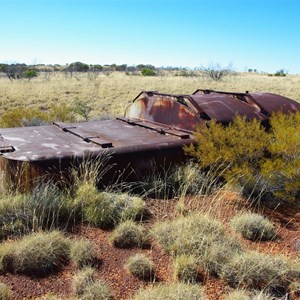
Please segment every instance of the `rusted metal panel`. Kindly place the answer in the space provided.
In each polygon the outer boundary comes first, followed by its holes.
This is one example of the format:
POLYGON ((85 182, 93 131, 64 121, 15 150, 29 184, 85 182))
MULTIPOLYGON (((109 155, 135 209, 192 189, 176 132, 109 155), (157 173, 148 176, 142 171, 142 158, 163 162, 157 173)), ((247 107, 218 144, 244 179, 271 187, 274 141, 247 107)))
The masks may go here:
POLYGON ((125 180, 135 180, 140 178, 155 165, 159 166, 181 161, 185 159, 182 145, 187 145, 195 142, 193 135, 196 126, 205 125, 208 120, 214 119, 225 124, 231 122, 237 114, 243 115, 250 119, 267 120, 272 112, 282 111, 286 113, 292 111, 300 111, 300 104, 290 99, 276 95, 265 93, 234 93, 205 90, 197 90, 193 95, 173 95, 154 92, 142 92, 134 99, 132 104, 125 110, 125 117, 113 120, 84 122, 67 124, 60 122, 44 126, 0 129, 0 169, 7 180, 12 182, 18 187, 28 188, 38 179, 53 179, 57 181, 67 180, 70 175, 70 167, 77 165, 87 157, 93 159, 105 154, 109 156, 110 169, 106 179, 113 180, 121 174, 125 180))
POLYGON ((173 95, 154 93, 148 94, 141 94, 141 98, 137 99, 126 109, 125 114, 125 118, 133 118, 137 119, 146 120, 150 122, 164 124, 169 126, 175 129, 183 129, 191 131, 194 131, 197 124, 203 123, 203 120, 199 116, 196 111, 192 108, 179 102, 178 99, 181 96, 173 95))
POLYGON ((300 103, 286 97, 284 97, 279 95, 268 93, 251 93, 250 95, 254 102, 266 112, 270 115, 273 113, 280 112, 287 113, 300 111, 300 103))
MULTIPOLYGON (((198 89, 192 95, 203 95, 200 97, 204 97, 204 95, 212 95, 217 96, 222 95, 231 97, 238 101, 245 103, 252 107, 255 111, 259 111, 260 113, 264 115, 268 118, 273 113, 280 112, 287 113, 300 111, 300 103, 286 97, 280 95, 269 93, 250 93, 247 91, 244 93, 225 92, 221 91, 208 90, 204 90, 198 89)), ((244 114, 241 111, 240 114, 244 114)), ((248 116, 246 112, 244 113, 248 116)))

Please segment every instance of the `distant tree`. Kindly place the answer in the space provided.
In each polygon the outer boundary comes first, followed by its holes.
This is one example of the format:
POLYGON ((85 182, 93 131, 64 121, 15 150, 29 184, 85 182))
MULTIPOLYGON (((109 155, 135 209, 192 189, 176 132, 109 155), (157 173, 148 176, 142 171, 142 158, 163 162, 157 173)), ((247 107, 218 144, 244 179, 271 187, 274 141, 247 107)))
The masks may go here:
POLYGON ((147 65, 141 64, 140 64, 136 66, 136 69, 140 71, 146 68, 149 69, 154 70, 156 69, 155 66, 154 66, 150 64, 145 64, 147 65))
POLYGON ((72 70, 74 72, 87 72, 89 70, 89 66, 87 64, 80 62, 74 62, 72 63, 66 68, 72 70))
POLYGON ((141 71, 141 72, 143 76, 155 76, 157 75, 155 71, 153 69, 147 68, 143 68, 141 71))
POLYGON ((281 77, 285 77, 287 75, 287 71, 283 69, 281 69, 277 71, 274 75, 274 76, 281 77))
POLYGON ((26 64, 11 64, 9 65, 5 65, 4 71, 6 75, 9 79, 11 81, 24 78, 23 77, 23 73, 26 71, 27 67, 26 64))
POLYGON ((201 67, 202 72, 209 77, 214 80, 217 81, 221 79, 225 76, 233 73, 232 66, 230 63, 227 67, 223 67, 219 64, 211 63, 206 67, 201 67))
POLYGON ((32 69, 28 69, 24 71, 22 75, 24 79, 25 78, 29 80, 27 81, 29 81, 33 78, 38 76, 38 74, 36 70, 32 69))
POLYGON ((116 71, 120 71, 125 72, 127 69, 127 64, 123 64, 121 65, 117 65, 115 68, 116 71))

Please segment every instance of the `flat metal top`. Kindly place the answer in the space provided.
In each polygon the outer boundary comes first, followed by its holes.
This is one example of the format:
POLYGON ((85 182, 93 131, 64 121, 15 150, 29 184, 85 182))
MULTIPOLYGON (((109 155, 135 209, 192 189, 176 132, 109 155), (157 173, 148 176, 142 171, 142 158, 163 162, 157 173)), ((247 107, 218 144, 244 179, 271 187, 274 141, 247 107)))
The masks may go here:
POLYGON ((16 160, 33 161, 48 159, 56 159, 74 156, 81 156, 86 152, 100 153, 106 150, 113 152, 119 149, 125 148, 134 149, 152 146, 157 148, 158 147, 175 143, 182 138, 175 135, 170 135, 167 133, 162 134, 155 130, 135 125, 119 120, 108 120, 104 121, 94 121, 68 124, 58 123, 55 125, 50 125, 34 127, 8 128, 0 129, 0 148, 11 149, 7 147, 13 147, 13 152, 3 151, 2 155, 7 158, 16 160))

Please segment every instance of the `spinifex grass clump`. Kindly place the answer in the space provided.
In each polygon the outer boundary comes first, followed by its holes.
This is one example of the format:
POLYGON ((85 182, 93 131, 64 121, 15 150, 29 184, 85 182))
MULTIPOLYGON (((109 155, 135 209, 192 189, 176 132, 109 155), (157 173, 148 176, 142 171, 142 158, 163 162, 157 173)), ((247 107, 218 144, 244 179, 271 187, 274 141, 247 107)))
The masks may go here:
POLYGON ((143 254, 137 254, 128 258, 125 268, 133 275, 141 279, 148 280, 153 278, 154 276, 154 267, 153 263, 148 257, 143 254))
POLYGON ((39 184, 29 193, 25 194, 2 193, 0 197, 0 240, 12 235, 17 236, 34 231, 46 229, 48 230, 61 227, 66 227, 72 213, 72 207, 68 201, 64 192, 51 182, 46 182, 48 183, 39 184))
POLYGON ((194 283, 197 281, 198 275, 198 268, 195 257, 190 255, 181 255, 177 257, 176 256, 174 263, 174 275, 176 279, 182 282, 189 283, 194 283))
POLYGON ((249 251, 238 254, 235 254, 223 269, 222 272, 222 277, 230 284, 234 286, 242 286, 247 288, 264 289, 284 289, 286 290, 294 275, 293 274, 290 262, 284 256, 272 256, 253 251, 249 251))
POLYGON ((115 246, 121 248, 142 247, 148 244, 148 235, 145 229, 142 225, 137 224, 133 221, 132 220, 128 220, 123 223, 119 224, 118 226, 113 232, 110 239, 111 243, 115 246))
POLYGON ((12 299, 12 293, 9 287, 5 284, 1 282, 0 283, 0 299, 3 300, 8 300, 12 299))
POLYGON ((133 300, 178 300, 204 300, 206 299, 202 292, 202 288, 198 285, 194 285, 182 283, 170 283, 168 284, 160 284, 140 290, 132 299, 133 300))
POLYGON ((4 244, 1 244, 0 251, 0 268, 2 272, 11 271, 17 273, 22 273, 32 275, 44 275, 61 268, 69 259, 70 242, 58 231, 51 232, 41 232, 30 235, 18 240, 4 244))
POLYGON ((75 294, 79 299, 88 300, 111 300, 112 296, 109 288, 105 282, 96 279, 96 271, 91 268, 85 268, 78 272, 74 277, 72 281, 72 286, 75 294))
POLYGON ((70 260, 74 263, 77 268, 81 268, 89 266, 92 266, 96 261, 97 256, 95 248, 95 246, 91 241, 84 239, 80 239, 78 240, 74 240, 71 242, 70 249, 70 260))
POLYGON ((182 217, 174 221, 161 223, 154 226, 153 235, 160 245, 169 253, 176 256, 183 255, 193 255, 196 261, 198 266, 210 273, 219 275, 224 264, 228 263, 233 255, 241 251, 241 247, 238 242, 227 236, 222 224, 218 221, 213 219, 207 215, 199 214, 193 214, 186 217, 182 217))
POLYGON ((104 192, 99 192, 93 183, 85 182, 78 187, 74 202, 77 209, 81 211, 84 220, 95 226, 104 227, 113 227, 123 221, 131 219, 133 220, 142 218, 146 211, 145 202, 140 198, 131 196, 127 194, 120 194, 104 192))
POLYGON ((243 213, 239 214, 232 219, 230 223, 231 223, 232 228, 242 235, 245 238, 251 240, 271 240, 275 238, 276 234, 276 230, 272 222, 263 216, 258 214, 252 213, 243 213))

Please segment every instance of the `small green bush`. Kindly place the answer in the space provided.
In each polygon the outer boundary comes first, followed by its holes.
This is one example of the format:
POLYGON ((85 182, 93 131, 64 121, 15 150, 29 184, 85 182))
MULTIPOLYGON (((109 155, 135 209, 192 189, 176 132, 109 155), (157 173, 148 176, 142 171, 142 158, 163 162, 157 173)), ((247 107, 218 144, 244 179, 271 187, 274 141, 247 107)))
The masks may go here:
POLYGON ((249 251, 234 256, 223 268, 222 277, 230 284, 234 286, 243 286, 249 288, 261 289, 272 288, 282 288, 287 289, 289 283, 291 279, 291 268, 286 258, 279 256, 271 256, 253 251, 249 251))
POLYGON ((31 235, 7 244, 2 244, 0 248, 0 254, 1 268, 3 272, 8 271, 12 271, 16 273, 22 273, 32 275, 42 275, 58 269, 64 265, 69 260, 69 240, 64 237, 61 233, 57 231, 45 233, 35 233, 31 235))
POLYGON ((190 255, 181 255, 177 257, 176 258, 174 262, 174 275, 176 279, 182 282, 189 283, 194 283, 197 281, 198 273, 198 268, 195 257, 194 257, 190 255))
POLYGON ((104 281, 96 280, 95 270, 91 268, 85 268, 80 271, 75 275, 73 279, 72 284, 73 289, 76 296, 83 300, 111 300, 112 298, 110 290, 104 281))
POLYGON ((94 244, 91 241, 87 240, 81 239, 79 240, 75 240, 71 242, 70 251, 70 260, 74 263, 77 268, 81 268, 93 265, 95 262, 97 257, 95 248, 94 244))
POLYGON ((263 216, 258 214, 247 212, 249 213, 243 213, 236 216, 232 219, 230 223, 232 228, 243 236, 244 238, 255 241, 258 240, 271 240, 275 238, 276 234, 276 230, 272 222, 263 216))
POLYGON ((208 126, 201 126, 195 131, 195 136, 197 144, 185 148, 186 153, 196 158, 200 167, 208 168, 217 164, 223 177, 232 183, 237 183, 242 186, 246 185, 255 188, 259 177, 263 183, 263 191, 260 191, 260 199, 264 200, 268 200, 273 198, 277 201, 298 202, 300 193, 300 176, 298 171, 300 167, 299 150, 300 137, 298 133, 300 132, 300 112, 292 114, 283 114, 281 113, 273 114, 269 120, 270 128, 267 132, 262 126, 261 122, 257 120, 248 121, 246 117, 237 116, 227 127, 213 120, 209 122, 208 126))
POLYGON ((0 283, 0 300, 8 300, 12 299, 12 293, 9 287, 5 284, 1 282, 0 283))
POLYGON ((143 76, 156 76, 156 72, 153 70, 149 68, 143 68, 141 71, 141 72, 143 76))
POLYGON ((147 235, 145 228, 141 225, 137 224, 133 221, 129 220, 122 223, 113 231, 111 236, 110 239, 111 243, 116 247, 121 248, 142 247, 146 245, 147 245, 148 240, 147 235))
POLYGON ((197 285, 194 285, 182 283, 171 283, 167 284, 159 284, 155 286, 149 287, 151 288, 142 289, 131 299, 133 300, 178 300, 205 300, 205 297, 202 292, 202 288, 197 285))
POLYGON ((154 276, 154 268, 153 263, 148 257, 143 254, 136 254, 136 255, 129 257, 129 258, 125 266, 129 273, 133 274, 132 275, 142 279, 148 280, 153 278, 154 276))

